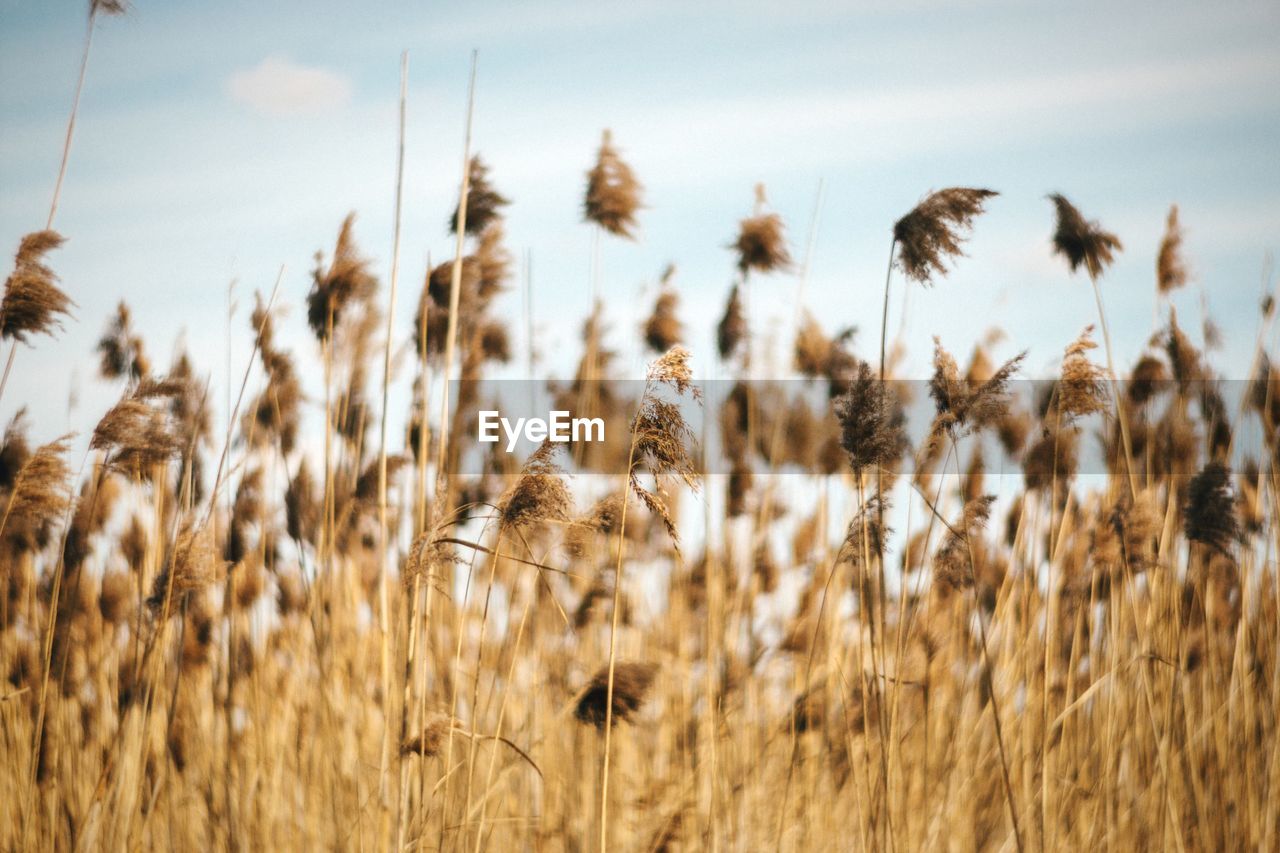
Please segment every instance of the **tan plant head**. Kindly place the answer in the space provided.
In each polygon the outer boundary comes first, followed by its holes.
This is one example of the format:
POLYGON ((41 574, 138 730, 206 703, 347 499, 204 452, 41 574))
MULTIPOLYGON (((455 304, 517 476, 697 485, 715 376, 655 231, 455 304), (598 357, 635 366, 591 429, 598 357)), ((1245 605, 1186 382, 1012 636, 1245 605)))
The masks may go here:
POLYGON ((756 214, 740 221, 738 236, 730 247, 736 252, 738 268, 744 276, 753 271, 763 273, 787 270, 792 262, 786 243, 784 226, 780 214, 763 212, 766 201, 763 184, 758 184, 756 188, 756 214))
POLYGON ((982 429, 995 424, 1008 412, 1009 402, 1008 385, 1013 375, 1019 368, 1026 354, 1022 353, 1006 362, 979 385, 973 387, 961 375, 954 357, 942 347, 940 340, 935 337, 934 372, 929 384, 930 394, 934 398, 936 413, 934 431, 958 435, 982 429))
POLYGON ((15 257, 14 269, 5 282, 3 298, 0 302, 0 339, 11 339, 27 343, 29 334, 51 335, 62 327, 60 316, 69 316, 73 301, 57 286, 58 278, 44 260, 46 254, 62 245, 64 238, 52 229, 26 235, 21 241, 15 257))
POLYGON ((611 131, 606 129, 603 133, 595 164, 587 173, 587 184, 583 204, 584 220, 598 225, 608 233, 628 239, 635 239, 636 214, 642 204, 642 187, 630 167, 622 159, 613 143, 611 131))
POLYGON ((515 483, 498 503, 499 520, 502 527, 508 529, 545 521, 562 522, 568 521, 572 504, 568 489, 564 480, 563 471, 554 459, 558 446, 545 440, 541 446, 528 457, 515 483))
POLYGON ((1185 285, 1188 279, 1188 271, 1182 256, 1183 231, 1179 221, 1179 213, 1177 205, 1172 205, 1168 214, 1165 233, 1160 244, 1156 264, 1157 283, 1158 291, 1162 294, 1167 294, 1185 285))
POLYGON ((1105 370, 1088 359, 1088 352, 1098 346, 1092 339, 1093 326, 1088 326, 1065 350, 1058 387, 1057 410, 1068 424, 1081 417, 1108 409, 1108 399, 1105 370))

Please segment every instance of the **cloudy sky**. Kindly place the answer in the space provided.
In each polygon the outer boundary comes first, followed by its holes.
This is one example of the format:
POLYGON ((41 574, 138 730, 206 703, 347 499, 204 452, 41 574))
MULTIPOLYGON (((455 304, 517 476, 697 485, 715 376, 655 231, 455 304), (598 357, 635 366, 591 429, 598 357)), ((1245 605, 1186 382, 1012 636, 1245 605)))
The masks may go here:
MULTIPOLYGON (((63 335, 21 350, 0 418, 27 402, 42 434, 87 425, 119 392, 96 379, 92 345, 117 300, 127 299, 158 362, 183 340, 220 388, 226 385, 228 285, 238 302, 230 364, 237 378, 250 351, 246 308, 285 265, 280 301, 293 308, 286 342, 307 358, 314 353, 300 309, 314 252, 330 248, 344 214, 357 211, 357 240, 383 274, 390 266, 399 53, 409 50, 410 77, 404 244, 397 326, 406 338, 425 264, 452 254, 445 224, 457 190, 470 53, 480 52, 474 140, 511 204, 508 233, 513 251, 532 255, 535 322, 546 371, 563 373, 576 354, 577 327, 588 306, 592 231, 579 221, 583 175, 607 126, 647 187, 639 241, 604 241, 604 291, 625 363, 640 366, 632 341, 658 273, 675 262, 684 318, 704 371, 711 371, 708 340, 733 275, 726 245, 760 181, 787 222, 797 257, 809 241, 819 182, 823 189, 804 301, 828 329, 856 324, 861 352, 874 354, 890 226, 929 190, 959 184, 1000 190, 953 274, 934 288, 895 299, 891 329, 902 331, 914 372, 925 371, 933 333, 962 355, 993 326, 1008 332, 1001 353, 1029 347, 1028 372, 1052 373, 1064 345, 1097 316, 1087 281, 1071 278, 1048 250, 1053 215, 1044 193, 1060 190, 1122 237, 1126 249, 1103 283, 1119 359, 1132 360, 1153 328, 1155 254, 1170 203, 1180 205, 1194 282, 1177 297, 1182 324, 1199 332, 1204 305, 1227 334, 1217 362, 1227 376, 1246 371, 1271 254, 1280 243, 1280 7, 1273 3, 981 2, 572 2, 366 3, 136 0, 129 16, 99 21, 57 226, 70 240, 51 260, 79 307, 63 335), (67 418, 73 388, 81 408, 67 418)), ((87 21, 84 0, 0 1, 0 241, 8 252, 46 220, 87 21)), ((784 339, 798 279, 779 275, 755 286, 752 318, 784 339)), ((500 307, 518 317, 521 295, 513 290, 500 307)))

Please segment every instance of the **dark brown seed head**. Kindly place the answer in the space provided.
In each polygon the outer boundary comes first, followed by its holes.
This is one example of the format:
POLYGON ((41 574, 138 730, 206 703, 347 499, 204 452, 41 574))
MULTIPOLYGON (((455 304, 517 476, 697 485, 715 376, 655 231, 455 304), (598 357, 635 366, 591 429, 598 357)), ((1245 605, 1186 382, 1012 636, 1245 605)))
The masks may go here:
POLYGON ((934 275, 946 275, 948 261, 963 254, 962 246, 975 218, 983 212, 986 200, 998 194, 988 189, 953 187, 931 193, 911 211, 896 222, 893 229, 894 239, 898 247, 898 263, 907 277, 922 284, 931 285, 934 275))
POLYGON ((1172 205, 1167 220, 1165 233, 1159 248, 1156 265, 1158 291, 1162 294, 1167 294, 1185 285, 1188 279, 1188 272, 1181 254, 1183 232, 1180 225, 1177 205, 1172 205))
POLYGON ((908 445, 904 427, 905 416, 889 392, 886 383, 880 381, 868 363, 859 362, 855 375, 844 394, 834 401, 834 411, 841 428, 840 445, 848 456, 850 466, 856 474, 867 468, 883 468, 891 466, 902 456, 908 445))
POLYGON ((1230 471, 1222 462, 1214 461, 1208 464, 1191 480, 1183 508, 1183 520, 1187 537, 1191 541, 1200 543, 1217 552, 1230 556, 1230 546, 1240 538, 1240 527, 1235 512, 1234 497, 1232 492, 1230 471))
MULTIPOLYGON (((628 721, 641 706, 657 672, 656 664, 632 662, 617 662, 614 667, 612 715, 614 721, 628 721)), ((574 714, 580 722, 604 729, 610 703, 608 699, 609 669, 607 665, 597 671, 577 700, 574 714)))
POLYGON ((97 349, 100 360, 100 374, 107 379, 125 379, 138 382, 149 374, 150 366, 141 337, 133 331, 131 313, 126 303, 121 301, 98 342, 97 349))
MULTIPOLYGON (((479 155, 474 155, 470 161, 466 210, 465 232, 470 235, 481 234, 492 223, 501 217, 501 208, 509 204, 509 200, 498 192, 491 184, 489 178, 489 169, 479 155)), ((457 233, 459 211, 457 207, 450 219, 449 226, 450 233, 457 233)))
POLYGON ((568 521, 571 505, 571 500, 563 476, 563 471, 553 458, 558 445, 545 441, 526 461, 515 484, 497 504, 501 526, 508 529, 542 521, 568 521))
POLYGON ((308 323, 317 340, 323 343, 328 341, 339 324, 346 309, 355 303, 370 299, 377 287, 377 281, 370 271, 368 260, 361 256, 354 240, 353 229, 355 214, 351 213, 344 219, 335 246, 332 258, 327 268, 318 263, 312 274, 312 287, 307 299, 308 323))
POLYGON ((722 359, 729 359, 737 350, 739 346, 750 334, 738 286, 734 285, 730 292, 724 313, 717 326, 717 344, 719 353, 722 359))
POLYGON ((657 353, 662 353, 681 343, 683 336, 683 329, 677 315, 679 300, 678 294, 674 290, 664 289, 657 298, 652 313, 645 322, 643 331, 646 343, 651 350, 657 353))
POLYGON ((1114 253, 1123 250, 1121 242, 1115 235, 1102 229, 1098 223, 1089 221, 1062 194, 1052 194, 1048 197, 1054 202, 1057 212, 1057 224, 1053 239, 1055 253, 1065 257, 1072 272, 1083 266, 1092 279, 1097 279, 1112 262, 1114 253))
POLYGON ((745 275, 753 271, 764 273, 785 270, 791 265, 791 258, 786 243, 782 218, 776 213, 767 213, 763 211, 765 200, 763 185, 756 185, 757 202, 755 214, 740 221, 738 237, 730 247, 737 253, 739 270, 745 275))
POLYGON ((1088 351, 1097 347, 1091 336, 1094 327, 1088 326, 1075 341, 1066 348, 1062 364, 1061 377, 1057 390, 1058 394, 1057 406, 1065 423, 1107 409, 1107 389, 1104 383, 1106 372, 1088 358, 1088 351))

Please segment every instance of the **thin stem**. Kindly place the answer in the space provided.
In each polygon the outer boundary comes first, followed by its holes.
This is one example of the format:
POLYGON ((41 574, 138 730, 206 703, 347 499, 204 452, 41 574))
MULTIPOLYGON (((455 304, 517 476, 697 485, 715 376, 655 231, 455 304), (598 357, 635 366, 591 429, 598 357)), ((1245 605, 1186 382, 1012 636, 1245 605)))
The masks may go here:
POLYGON ((472 56, 462 168, 457 217, 455 223, 456 236, 455 253, 451 272, 450 303, 446 335, 444 369, 442 376, 442 397, 439 424, 437 467, 437 495, 439 495, 439 485, 444 482, 446 454, 448 442, 450 399, 449 387, 457 335, 457 315, 459 309, 464 247, 468 206, 472 132, 477 58, 477 52, 473 51, 472 56))
POLYGON ((879 378, 882 384, 885 378, 886 362, 887 323, 889 307, 891 279, 893 266, 893 261, 896 251, 896 236, 891 242, 891 247, 885 282, 882 316, 882 323, 880 340, 879 363, 879 378))
MULTIPOLYGON (((404 51, 401 56, 397 160, 392 254, 383 365, 382 398, 379 445, 379 533, 380 537, 379 608, 383 714, 382 718, 383 734, 380 761, 380 792, 385 798, 387 781, 387 766, 390 760, 391 734, 390 706, 391 702, 390 650, 388 641, 389 613, 387 582, 389 533, 388 529, 386 440, 392 341, 399 269, 402 209, 408 62, 408 52, 404 51)), ((397 831, 400 832, 400 820, 397 814, 397 831)))
MULTIPOLYGON (((630 489, 629 483, 632 470, 635 464, 636 434, 633 428, 627 471, 627 482, 624 487, 619 519, 618 550, 614 579, 613 609, 609 644, 604 751, 602 773, 600 821, 600 851, 604 853, 608 848, 607 815, 609 770, 615 674, 616 647, 621 599, 622 575, 625 547, 625 529, 630 489)), ((650 389, 648 381, 641 402, 641 406, 650 389)))
POLYGON ((47 222, 46 229, 52 229, 57 210, 61 191, 68 165, 78 110, 85 81, 90 54, 97 11, 97 4, 91 4, 84 46, 77 84, 68 121, 58 175, 56 181, 47 222))
POLYGON ((1100 288, 1096 277, 1090 276, 1105 346, 1110 382, 1115 403, 1122 441, 1125 466, 1131 498, 1137 498, 1137 486, 1132 464, 1132 449, 1126 413, 1116 374, 1111 339, 1102 300, 1100 288))
POLYGON ((3 373, 3 377, 0 380, 0 399, 3 399, 3 394, 15 360, 18 342, 15 338, 11 344, 9 353, 3 373))

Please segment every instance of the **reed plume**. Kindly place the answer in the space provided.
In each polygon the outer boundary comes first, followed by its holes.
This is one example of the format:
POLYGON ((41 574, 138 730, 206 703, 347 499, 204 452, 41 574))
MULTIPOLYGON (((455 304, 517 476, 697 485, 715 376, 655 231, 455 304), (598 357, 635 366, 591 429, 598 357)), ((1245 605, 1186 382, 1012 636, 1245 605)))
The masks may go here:
POLYGON ((679 295, 668 285, 674 269, 669 268, 663 277, 661 290, 656 300, 651 314, 644 323, 643 329, 644 339, 649 348, 656 353, 663 353, 682 342, 683 328, 677 314, 679 295))
POLYGON ((308 323, 317 340, 326 344, 343 317, 345 308, 353 303, 369 299, 378 285, 375 277, 370 273, 368 260, 362 257, 354 241, 353 229, 355 214, 351 213, 343 220, 329 266, 323 267, 319 254, 312 275, 312 286, 306 300, 308 323))
POLYGON ((612 669, 608 666, 601 667, 592 677, 575 702, 574 711, 576 718, 581 722, 601 730, 605 728, 607 719, 627 721, 639 710, 657 673, 657 665, 649 663, 620 661, 615 663, 612 669), (608 698, 612 680, 612 701, 608 698))
POLYGON ((848 456, 849 463, 856 476, 868 467, 885 468, 894 464, 906 450, 908 443, 905 431, 905 415, 890 393, 887 384, 878 380, 867 363, 859 361, 855 377, 844 394, 834 400, 834 411, 841 428, 840 445, 848 456))
POLYGON ((64 517, 71 498, 71 472, 64 458, 72 436, 67 435, 39 447, 27 458, 12 480, 7 501, 0 517, 0 533, 11 547, 30 549, 41 547, 49 540, 52 526, 64 517))
POLYGON ((986 200, 999 194, 992 190, 976 188, 953 187, 931 193, 911 211, 894 224, 893 237, 898 249, 898 261, 904 273, 909 279, 927 286, 931 284, 935 275, 946 275, 948 261, 962 255, 962 245, 972 227, 973 220, 984 211, 986 200))
POLYGON ((744 277, 753 271, 763 273, 786 270, 792 263, 790 254, 786 244, 783 222, 779 214, 764 212, 767 201, 763 184, 757 184, 755 190, 756 198, 755 211, 753 215, 740 221, 738 236, 730 246, 736 253, 738 269, 744 277))
POLYGON ((1088 351, 1098 346, 1091 338, 1093 327, 1088 326, 1065 350, 1057 392, 1057 411, 1067 423, 1107 408, 1107 390, 1104 383, 1105 371, 1088 359, 1088 351))
POLYGON ((1091 279, 1097 279, 1113 261, 1114 253, 1123 250, 1122 243, 1116 235, 1103 229, 1097 222, 1087 220, 1073 204, 1063 195, 1055 193, 1048 197, 1055 205, 1057 213, 1056 229, 1053 238, 1054 252, 1065 257, 1072 273, 1083 266, 1091 279))
POLYGON ((1027 353, 1022 353, 1006 362, 985 381, 974 387, 961 377, 957 363, 935 336, 934 372, 929 383, 930 395, 934 399, 936 411, 934 431, 957 435, 981 429, 995 424, 1009 411, 1009 399, 1008 385, 1013 375, 1019 368, 1027 353))
POLYGON ((749 331, 738 287, 736 283, 732 288, 722 316, 717 326, 717 347, 721 358, 727 360, 734 354, 749 335, 749 331))
POLYGON ((563 478, 563 469, 553 460, 558 446, 546 441, 528 457, 515 484, 499 502, 498 509, 500 524, 505 528, 513 528, 544 521, 568 522, 571 508, 571 499, 563 478))
MULTIPOLYGON (((501 217, 501 209, 510 203, 508 199, 496 190, 489 180, 489 168, 478 154, 471 157, 469 167, 468 191, 466 197, 465 224, 465 234, 470 235, 481 234, 501 217)), ((455 210, 449 221, 449 233, 457 234, 460 205, 455 210)))
POLYGON ((1239 540, 1241 535, 1239 523, 1235 510, 1235 501, 1231 487, 1231 472, 1221 461, 1211 461, 1190 480, 1182 514, 1186 536, 1190 541, 1202 544, 1213 551, 1230 557, 1230 547, 1239 540))
POLYGON ((189 440, 175 431, 166 403, 181 391, 180 387, 166 381, 144 380, 103 416, 93 431, 89 449, 105 451, 109 467, 136 477, 147 477, 155 466, 163 464, 180 454, 189 440))
POLYGON ((632 423, 633 448, 632 453, 633 463, 627 472, 631 490, 647 508, 661 519, 673 542, 678 543, 679 536, 660 481, 663 476, 674 476, 693 490, 698 486, 697 471, 690 451, 694 438, 679 405, 658 396, 658 386, 665 386, 681 397, 687 394, 697 400, 701 399, 700 389, 692 385, 692 375, 688 362, 690 352, 682 347, 674 347, 650 366, 644 394, 632 423), (641 465, 655 477, 654 488, 645 487, 640 478, 641 465))
POLYGON ((621 158, 613 142, 611 130, 605 129, 603 133, 595 164, 587 173, 587 184, 583 204, 584 221, 594 223, 610 234, 628 239, 635 239, 636 214, 642 203, 642 187, 629 166, 621 158))
POLYGON ((105 379, 125 379, 131 382, 138 382, 150 373, 150 361, 146 355, 143 339, 133 329, 132 314, 127 304, 121 301, 98 342, 96 349, 99 356, 99 373, 105 379))
POLYGON ((1157 287, 1160 294, 1166 295, 1185 285, 1188 279, 1188 272, 1181 253, 1183 238, 1183 231, 1179 221, 1179 213, 1177 205, 1172 205, 1168 214, 1165 233, 1159 247, 1156 264, 1157 287))
POLYGON ((17 342, 28 343, 28 335, 37 334, 52 335, 63 326, 59 316, 69 316, 73 301, 57 286, 58 278, 44 260, 44 255, 64 244, 64 238, 55 231, 45 230, 26 235, 21 241, 15 256, 14 268, 5 283, 3 299, 0 303, 0 339, 11 339, 17 342))

